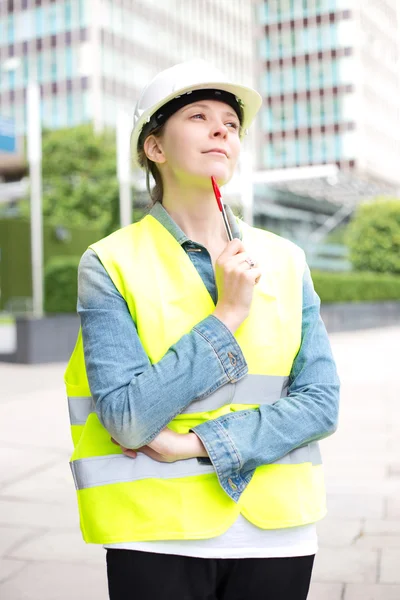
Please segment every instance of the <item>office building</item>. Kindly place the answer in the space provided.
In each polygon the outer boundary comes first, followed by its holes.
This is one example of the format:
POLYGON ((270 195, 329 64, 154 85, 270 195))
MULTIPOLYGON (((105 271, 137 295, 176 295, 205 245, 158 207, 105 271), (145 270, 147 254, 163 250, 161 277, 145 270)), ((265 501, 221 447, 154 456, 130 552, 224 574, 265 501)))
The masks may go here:
POLYGON ((120 106, 131 113, 141 89, 157 71, 189 58, 200 57, 211 61, 232 76, 248 84, 253 84, 252 27, 253 3, 223 0, 97 0, 64 0, 53 2, 46 0, 16 0, 0 3, 0 114, 14 118, 20 135, 26 133, 26 87, 30 78, 37 78, 41 85, 42 99, 42 124, 46 129, 72 127, 81 123, 93 122, 96 128, 115 125, 117 111, 120 106))
POLYGON ((352 173, 364 178, 400 186, 400 107, 400 4, 397 0, 270 0, 258 3, 259 36, 258 53, 260 67, 259 84, 266 101, 261 120, 262 135, 259 140, 260 168, 273 169, 335 163, 344 172, 352 173))

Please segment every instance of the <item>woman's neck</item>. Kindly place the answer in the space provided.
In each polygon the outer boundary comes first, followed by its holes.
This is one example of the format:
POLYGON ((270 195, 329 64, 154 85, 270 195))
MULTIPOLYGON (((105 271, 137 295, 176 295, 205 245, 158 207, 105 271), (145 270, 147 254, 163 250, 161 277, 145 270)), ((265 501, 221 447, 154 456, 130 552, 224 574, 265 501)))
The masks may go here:
POLYGON ((196 195, 192 189, 190 194, 164 194, 163 201, 163 206, 172 218, 187 236, 190 239, 204 246, 209 249, 226 245, 227 241, 227 236, 222 217, 212 190, 208 193, 201 189, 196 195))

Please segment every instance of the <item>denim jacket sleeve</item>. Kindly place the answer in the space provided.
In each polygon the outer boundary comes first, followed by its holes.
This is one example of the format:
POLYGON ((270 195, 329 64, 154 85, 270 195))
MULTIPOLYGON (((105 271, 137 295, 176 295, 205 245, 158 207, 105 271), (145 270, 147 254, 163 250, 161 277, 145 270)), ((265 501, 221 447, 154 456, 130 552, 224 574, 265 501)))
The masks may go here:
POLYGON ((125 301, 118 291, 95 253, 88 249, 81 259, 78 274, 78 311, 81 322, 86 369, 91 390, 99 419, 112 436, 125 447, 136 448, 147 444, 178 414, 182 412, 193 400, 205 397, 227 383, 237 381, 247 374, 247 365, 241 350, 234 337, 221 321, 212 315, 203 320, 171 347, 159 362, 151 364, 143 348, 125 301), (227 352, 234 354, 236 360, 233 366, 227 352))
POLYGON ((238 411, 198 425, 192 429, 203 442, 217 473, 221 486, 232 499, 237 501, 253 476, 256 467, 274 462, 299 446, 327 437, 336 430, 338 417, 339 393, 339 381, 326 330, 320 315, 320 300, 314 289, 309 269, 306 266, 303 282, 302 336, 300 349, 293 363, 289 379, 288 396, 271 405, 261 405, 258 409, 238 411))

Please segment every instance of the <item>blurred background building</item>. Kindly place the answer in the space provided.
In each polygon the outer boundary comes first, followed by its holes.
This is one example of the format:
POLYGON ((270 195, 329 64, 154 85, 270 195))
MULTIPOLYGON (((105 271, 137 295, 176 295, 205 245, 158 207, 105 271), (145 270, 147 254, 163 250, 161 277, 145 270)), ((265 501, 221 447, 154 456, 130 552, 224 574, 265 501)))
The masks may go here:
POLYGON ((285 176, 270 189, 261 188, 255 205, 262 222, 281 222, 284 234, 296 237, 294 231, 303 238, 328 221, 331 228, 350 213, 355 203, 362 198, 384 194, 395 194, 400 185, 400 113, 398 100, 400 91, 400 3, 396 0, 378 0, 367 2, 360 0, 267 0, 258 5, 258 57, 260 65, 259 88, 267 100, 261 118, 258 151, 259 169, 291 169, 319 165, 336 165, 339 170, 336 176, 295 180, 295 174, 287 181, 285 176), (268 194, 272 204, 267 208, 262 201, 268 194))
POLYGON ((2 64, 0 84, 0 108, 2 116, 14 117, 19 135, 26 133, 25 90, 30 77, 36 77, 42 87, 42 123, 45 128, 65 128, 92 121, 98 129, 106 125, 116 126, 116 107, 122 104, 131 114, 141 89, 159 71, 183 60, 194 57, 203 57, 217 64, 229 74, 251 85, 253 81, 252 24, 252 3, 201 0, 64 0, 53 2, 47 1, 14 0, 0 3, 0 60, 2 64))
MULTIPOLYGON (((256 225, 269 228, 302 244, 319 242, 328 233, 347 220, 359 200, 378 195, 395 195, 400 187, 400 115, 398 99, 400 94, 400 4, 398 0, 237 0, 15 0, 0 1, 0 117, 13 119, 17 133, 18 154, 0 153, 0 178, 9 185, 0 185, 0 202, 12 201, 27 192, 20 180, 27 172, 23 159, 27 117, 26 88, 30 79, 36 79, 41 85, 42 126, 46 129, 71 128, 83 123, 92 123, 97 131, 115 126, 119 109, 131 114, 139 92, 155 73, 185 59, 202 56, 244 83, 258 88, 265 99, 248 144, 253 151, 253 167, 257 175, 251 209, 256 225)), ((236 181, 231 196, 237 201, 239 186, 236 181)))
MULTIPOLYGON (((23 144, 27 129, 26 90, 30 79, 36 79, 41 85, 42 126, 47 129, 67 128, 91 122, 98 131, 105 127, 115 127, 119 109, 132 115, 134 105, 143 86, 159 71, 181 61, 195 57, 202 57, 217 65, 231 76, 249 85, 254 85, 253 36, 253 2, 231 2, 227 0, 165 0, 161 3, 155 0, 9 0, 0 3, 0 116, 10 118, 15 122, 19 153, 12 155, 0 153, 0 176, 8 183, 20 178, 26 169, 23 160, 23 144)), ((14 183, 0 189, 3 201, 12 200, 27 188, 14 183)))

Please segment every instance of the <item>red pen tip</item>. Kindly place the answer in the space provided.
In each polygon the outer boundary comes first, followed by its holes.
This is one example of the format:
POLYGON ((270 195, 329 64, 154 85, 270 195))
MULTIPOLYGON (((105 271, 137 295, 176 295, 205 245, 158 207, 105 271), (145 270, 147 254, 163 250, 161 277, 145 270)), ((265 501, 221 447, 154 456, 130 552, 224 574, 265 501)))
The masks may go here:
POLYGON ((211 176, 211 179, 214 192, 220 211, 222 212, 223 208, 222 207, 221 198, 221 194, 218 186, 214 177, 215 176, 211 176))

